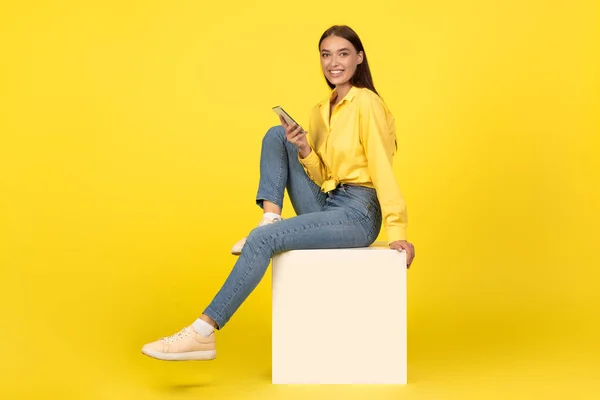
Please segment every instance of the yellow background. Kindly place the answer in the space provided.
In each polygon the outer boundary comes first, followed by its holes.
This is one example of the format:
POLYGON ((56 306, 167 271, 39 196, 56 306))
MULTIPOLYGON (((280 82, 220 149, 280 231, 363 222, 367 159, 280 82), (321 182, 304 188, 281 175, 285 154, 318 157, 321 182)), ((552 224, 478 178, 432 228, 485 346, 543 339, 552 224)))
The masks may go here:
MULTIPOLYGON (((418 399, 597 398, 599 358, 599 177, 600 9, 597 1, 403 1, 289 2, 109 1, 7 1, 0 6, 0 287, 1 315, 0 398, 155 399, 217 398, 389 398, 418 399), (261 213, 254 204, 262 133, 278 121, 270 107, 280 104, 305 125, 311 107, 329 93, 320 71, 317 43, 322 31, 336 23, 351 25, 363 39, 377 88, 397 118, 399 149, 394 168, 409 207, 409 238, 416 245, 417 258, 409 273, 409 384, 401 387, 275 387, 270 385, 270 273, 219 336, 219 358, 211 363, 163 363, 139 354, 142 344, 173 332, 192 322, 218 290, 234 263, 229 247, 257 224, 261 213)), ((378 322, 356 315, 357 342, 366 349, 378 322)), ((318 334, 320 328, 307 323, 307 334, 318 334)), ((293 215, 288 203, 283 216, 293 215)))

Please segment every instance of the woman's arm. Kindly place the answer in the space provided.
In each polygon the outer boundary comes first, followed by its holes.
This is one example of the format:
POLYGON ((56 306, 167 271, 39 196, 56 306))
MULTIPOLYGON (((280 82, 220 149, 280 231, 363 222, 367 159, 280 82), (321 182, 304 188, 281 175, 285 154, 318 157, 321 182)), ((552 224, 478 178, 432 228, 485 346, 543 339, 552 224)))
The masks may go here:
POLYGON ((360 136, 368 163, 368 170, 377 194, 382 210, 382 217, 389 245, 394 241, 406 240, 407 212, 405 201, 394 176, 392 164, 395 147, 395 129, 392 117, 387 114, 384 104, 378 97, 370 96, 360 97, 359 110, 359 118, 360 136))

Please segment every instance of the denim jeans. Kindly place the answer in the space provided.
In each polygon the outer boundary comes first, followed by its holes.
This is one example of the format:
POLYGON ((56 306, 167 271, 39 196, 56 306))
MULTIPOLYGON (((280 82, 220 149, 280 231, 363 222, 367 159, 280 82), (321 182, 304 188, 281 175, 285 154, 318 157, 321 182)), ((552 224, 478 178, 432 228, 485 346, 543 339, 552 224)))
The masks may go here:
POLYGON ((259 186, 256 201, 260 207, 265 199, 283 208, 284 193, 286 188, 297 216, 275 223, 253 229, 250 233, 239 257, 224 284, 204 312, 215 321, 220 329, 225 325, 262 279, 274 255, 290 250, 365 247, 373 243, 378 236, 381 226, 381 209, 374 189, 362 186, 342 184, 330 192, 325 193, 308 177, 298 159, 298 149, 287 141, 283 127, 277 126, 268 130, 262 143, 259 186))

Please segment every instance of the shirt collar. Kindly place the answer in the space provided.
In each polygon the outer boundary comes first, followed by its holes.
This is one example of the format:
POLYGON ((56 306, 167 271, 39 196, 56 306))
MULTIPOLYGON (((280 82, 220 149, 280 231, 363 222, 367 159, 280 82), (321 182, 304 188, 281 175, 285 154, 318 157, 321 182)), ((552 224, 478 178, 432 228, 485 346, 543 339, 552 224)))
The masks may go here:
MULTIPOLYGON (((358 89, 357 87, 353 86, 352 86, 346 95, 339 103, 341 103, 347 101, 352 101, 354 98, 358 89)), ((324 106, 325 105, 330 104, 331 99, 335 96, 337 92, 337 88, 334 88, 331 93, 331 95, 320 103, 320 107, 324 106)))

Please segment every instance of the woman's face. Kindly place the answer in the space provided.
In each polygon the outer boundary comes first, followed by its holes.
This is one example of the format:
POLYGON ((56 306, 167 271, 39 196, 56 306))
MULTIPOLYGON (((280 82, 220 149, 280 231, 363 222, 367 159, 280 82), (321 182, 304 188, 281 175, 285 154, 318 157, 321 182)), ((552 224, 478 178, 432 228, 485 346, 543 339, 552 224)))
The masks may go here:
POLYGON ((333 84, 337 86, 344 85, 351 79, 355 72, 357 67, 363 60, 363 52, 357 52, 352 43, 345 39, 337 36, 329 36, 323 40, 320 46, 320 56, 323 72, 327 79, 333 84))

